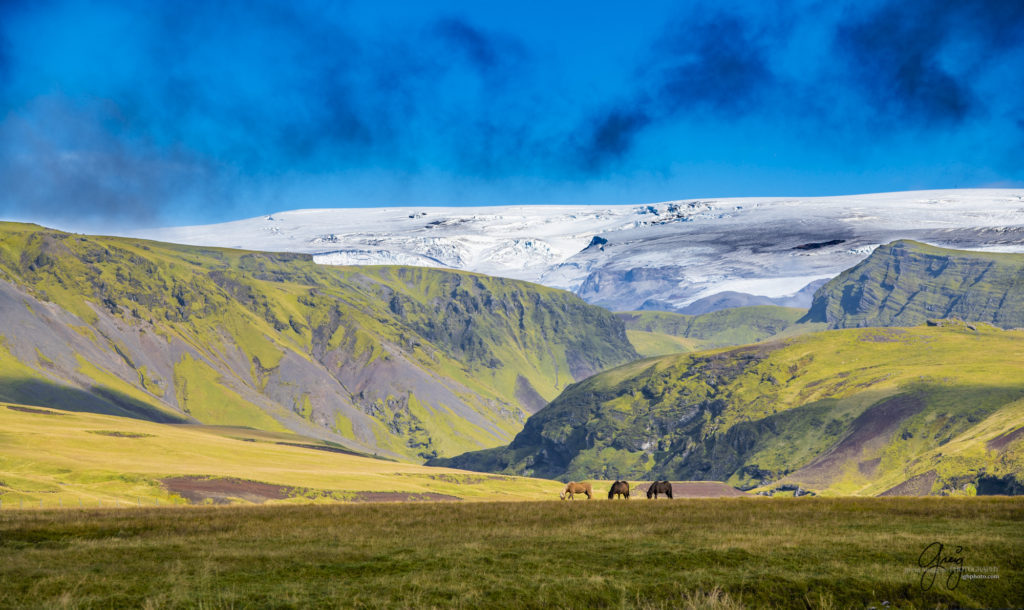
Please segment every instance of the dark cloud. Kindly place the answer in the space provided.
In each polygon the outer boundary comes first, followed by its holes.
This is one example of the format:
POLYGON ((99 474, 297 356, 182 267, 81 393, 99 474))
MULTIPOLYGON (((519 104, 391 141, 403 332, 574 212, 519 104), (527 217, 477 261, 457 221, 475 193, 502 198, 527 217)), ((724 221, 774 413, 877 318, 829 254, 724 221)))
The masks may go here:
POLYGON ((756 109, 777 83, 768 55, 768 33, 755 30, 755 25, 737 15, 720 12, 705 15, 695 12, 668 27, 652 47, 651 52, 640 69, 633 99, 595 112, 577 131, 575 156, 578 166, 589 172, 598 172, 627 156, 637 136, 644 130, 680 118, 693 120, 735 118, 756 109))
POLYGON ((743 20, 737 15, 719 13, 711 16, 696 17, 680 23, 666 34, 665 39, 656 48, 661 59, 652 75, 655 79, 653 100, 657 106, 657 115, 668 116, 703 110, 707 110, 717 115, 734 116, 751 111, 776 82, 767 51, 766 33, 755 31, 755 25, 743 20))
POLYGON ((621 160, 631 149, 636 137, 651 121, 651 117, 643 110, 635 106, 630 107, 614 108, 599 116, 593 117, 576 141, 575 156, 581 169, 589 173, 602 171, 610 164, 621 160))
POLYGON ((797 125, 808 142, 828 138, 852 147, 874 146, 893 136, 929 128, 953 133, 966 123, 1024 102, 1024 89, 1016 85, 1024 65, 1024 2, 992 0, 925 0, 921 2, 886 0, 878 4, 849 3, 837 9, 812 2, 796 7, 785 5, 755 13, 725 8, 709 14, 692 11, 671 24, 655 40, 636 73, 632 97, 597 108, 577 130, 575 153, 578 166, 597 173, 628 157, 640 133, 674 124, 731 124, 744 117, 755 117, 760 123, 783 122, 797 125), (982 90, 982 83, 1001 78, 1006 84, 996 95, 982 90), (808 29, 825 30, 816 40, 805 37, 808 29))
MULTIPOLYGON (((865 98, 869 117, 885 121, 929 127, 958 125, 987 109, 986 101, 976 92, 977 83, 987 69, 986 64, 1003 55, 1021 50, 1020 32, 1024 30, 1024 3, 1017 1, 991 1, 964 2, 949 0, 932 0, 912 3, 892 1, 864 14, 848 13, 849 19, 837 27, 834 44, 838 62, 847 70, 848 84, 865 98)), ((1020 87, 1009 94, 1020 97, 1020 87)))
POLYGON ((1024 3, 1014 0, 976 0, 969 2, 959 2, 951 0, 934 0, 934 10, 946 16, 947 28, 952 35, 973 38, 980 46, 980 59, 986 59, 992 55, 1013 51, 1020 52, 1023 48, 1021 38, 1021 32, 1024 27, 1024 3))
POLYGON ((443 42, 449 45, 478 69, 485 72, 499 67, 523 53, 522 47, 510 39, 489 34, 459 18, 445 18, 436 22, 431 33, 443 42))
POLYGON ((946 18, 929 10, 917 12, 914 4, 894 3, 862 18, 839 26, 836 33, 836 48, 852 78, 851 83, 865 95, 871 112, 897 120, 928 124, 961 122, 976 109, 977 102, 967 80, 942 64, 941 52, 947 41, 946 18))

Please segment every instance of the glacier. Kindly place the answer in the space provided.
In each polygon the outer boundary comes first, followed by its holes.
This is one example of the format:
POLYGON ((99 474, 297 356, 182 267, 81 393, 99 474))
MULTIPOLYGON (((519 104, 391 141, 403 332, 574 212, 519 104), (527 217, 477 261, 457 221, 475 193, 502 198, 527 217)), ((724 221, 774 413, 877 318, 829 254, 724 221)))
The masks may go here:
POLYGON ((1024 253, 1024 189, 961 189, 821 197, 757 197, 685 200, 635 205, 588 206, 542 205, 467 207, 402 206, 398 207, 301 209, 217 224, 131 231, 123 235, 194 245, 308 253, 321 265, 412 265, 450 268, 524 280, 573 291, 589 302, 615 310, 657 309, 682 312, 700 302, 739 302, 715 295, 745 295, 798 305, 810 302, 809 283, 815 285, 866 258, 879 245, 902 237, 952 248, 1024 253))

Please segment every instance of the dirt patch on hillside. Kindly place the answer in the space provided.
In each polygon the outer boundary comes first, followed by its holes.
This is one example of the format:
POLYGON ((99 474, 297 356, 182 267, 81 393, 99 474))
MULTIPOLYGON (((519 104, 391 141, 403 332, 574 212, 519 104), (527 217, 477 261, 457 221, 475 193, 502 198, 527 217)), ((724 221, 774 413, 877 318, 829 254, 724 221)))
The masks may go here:
MULTIPOLYGON (((732 497, 748 497, 748 494, 724 483, 713 481, 685 481, 683 482, 672 482, 673 495, 674 499, 683 498, 709 498, 732 497)), ((651 483, 641 483, 632 488, 631 493, 637 497, 644 497, 651 483)))
POLYGON ((531 414, 535 413, 544 407, 548 403, 536 390, 529 381, 523 375, 518 375, 515 384, 514 394, 517 401, 527 412, 531 414))
POLYGON ((925 496, 930 495, 932 487, 938 476, 936 470, 932 470, 927 472, 913 477, 880 494, 879 497, 908 496, 925 496))
POLYGON ((8 409, 21 412, 36 414, 55 415, 68 415, 63 413, 46 409, 35 408, 22 406, 11 405, 7 405, 8 409))
POLYGON ((879 450, 886 445, 904 420, 921 411, 924 406, 923 398, 918 395, 898 395, 882 401, 870 407, 854 420, 851 426, 852 432, 826 453, 816 458, 808 465, 792 474, 790 478, 801 482, 810 487, 826 487, 843 472, 844 465, 851 461, 870 467, 871 459, 863 460, 865 453, 879 450))
POLYGON ((434 492, 414 493, 408 492, 354 492, 347 495, 347 500, 355 502, 438 502, 461 501, 462 499, 458 497, 434 492))
POLYGON ((145 438, 154 437, 155 435, 146 433, 128 432, 109 430, 89 430, 86 432, 93 434, 112 437, 123 438, 145 438))
POLYGON ((877 471, 881 461, 881 457, 869 460, 858 462, 858 469, 861 474, 868 477, 873 477, 877 471))
POLYGON ((324 498, 350 502, 436 502, 461 501, 460 497, 431 492, 385 492, 329 490, 321 490, 272 484, 263 482, 233 478, 215 478, 196 476, 165 477, 161 482, 167 491, 185 498, 192 504, 227 504, 239 500, 260 504, 270 500, 279 500, 291 497, 324 498))
POLYGON ((358 452, 342 448, 325 445, 320 445, 279 441, 275 444, 286 446, 289 446, 314 450, 360 457, 367 457, 366 455, 358 452))
POLYGON ((891 328, 883 331, 879 331, 874 334, 864 334, 859 337, 859 340, 863 342, 880 342, 887 343, 902 342, 907 332, 903 330, 891 328))
POLYGON ((986 445, 988 450, 1001 451, 1013 442, 1022 437, 1024 437, 1024 427, 1022 427, 998 436, 990 440, 986 445))
POLYGON ((185 476, 164 478, 161 482, 167 491, 180 496, 195 504, 211 502, 215 504, 227 504, 234 500, 239 499, 254 503, 262 503, 268 500, 289 498, 293 493, 294 488, 255 481, 232 478, 210 478, 185 476))

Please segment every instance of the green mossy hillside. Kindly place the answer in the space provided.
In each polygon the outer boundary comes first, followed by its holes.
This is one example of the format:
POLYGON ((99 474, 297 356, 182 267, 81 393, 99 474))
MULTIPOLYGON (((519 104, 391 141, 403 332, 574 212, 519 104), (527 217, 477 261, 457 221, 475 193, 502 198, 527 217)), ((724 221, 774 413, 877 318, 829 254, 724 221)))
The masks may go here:
POLYGON ((506 443, 528 417, 567 386, 599 371, 637 358, 621 322, 608 311, 588 305, 569 293, 524 282, 444 270, 395 267, 331 267, 314 264, 309 256, 184 246, 130 239, 76 235, 25 224, 0 223, 0 362, 0 400, 166 421, 191 421, 291 431, 340 442, 358 450, 420 459, 506 443))
POLYGON ((768 305, 732 308, 696 315, 651 311, 621 312, 616 314, 626 325, 628 335, 636 350, 643 356, 655 356, 750 344, 774 337, 788 337, 824 329, 824 325, 811 323, 796 324, 806 314, 806 310, 768 305))
POLYGON ((790 484, 822 494, 964 494, 1024 491, 1024 331, 1006 331, 987 326, 951 322, 941 326, 828 331, 744 347, 647 359, 621 366, 574 385, 533 417, 508 447, 471 453, 431 463, 482 471, 523 474, 563 479, 720 480, 745 489, 769 490, 790 484))
POLYGON ((1024 254, 989 253, 946 249, 902 239, 879 247, 864 261, 839 275, 818 290, 805 321, 825 323, 831 328, 846 328, 876 326, 911 326, 923 324, 930 319, 955 319, 989 323, 1002 328, 1024 328, 1024 254))

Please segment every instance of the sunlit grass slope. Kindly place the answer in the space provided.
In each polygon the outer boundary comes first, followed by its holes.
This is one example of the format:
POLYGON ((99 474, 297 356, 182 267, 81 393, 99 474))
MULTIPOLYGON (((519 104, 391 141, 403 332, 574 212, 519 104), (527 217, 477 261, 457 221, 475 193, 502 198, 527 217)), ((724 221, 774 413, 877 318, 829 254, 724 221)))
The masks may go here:
MULTIPOLYGON (((3 509, 55 507, 148 505, 186 502, 163 485, 162 479, 189 477, 253 481, 287 488, 283 498, 266 500, 272 502, 329 502, 360 499, 367 492, 401 492, 415 498, 440 493, 448 499, 481 500, 513 500, 555 498, 561 485, 551 481, 460 472, 343 453, 337 446, 286 433, 272 433, 247 428, 159 424, 136 419, 85 413, 72 413, 20 405, 0 404, 0 500, 3 509)), ((225 500, 232 501, 230 487, 225 500)))
POLYGON ((911 482, 892 493, 974 494, 980 491, 1011 493, 1024 481, 1024 331, 1004 331, 990 326, 948 322, 944 326, 830 331, 745 347, 641 360, 606 372, 575 385, 530 420, 508 448, 471 453, 437 463, 478 470, 563 478, 703 479, 727 481, 740 487, 772 487, 781 483, 797 484, 820 493, 875 495, 911 482))
POLYGON ((626 325, 628 337, 640 355, 647 357, 689 352, 754 343, 774 337, 781 338, 795 336, 824 329, 824 324, 809 323, 797 324, 798 320, 806 314, 806 310, 774 306, 752 306, 726 309, 699 315, 690 315, 667 312, 648 311, 622 312, 616 314, 626 325))
POLYGON ((523 420, 574 381, 637 357, 620 323, 610 312, 588 305, 570 293, 523 282, 447 270, 398 267, 328 267, 314 264, 309 256, 193 247, 129 239, 74 235, 23 224, 0 224, 0 400, 162 421, 187 421, 293 431, 346 444, 355 449, 418 459, 504 443, 521 428, 523 420))

